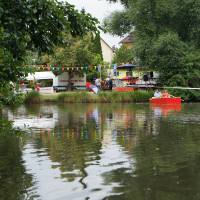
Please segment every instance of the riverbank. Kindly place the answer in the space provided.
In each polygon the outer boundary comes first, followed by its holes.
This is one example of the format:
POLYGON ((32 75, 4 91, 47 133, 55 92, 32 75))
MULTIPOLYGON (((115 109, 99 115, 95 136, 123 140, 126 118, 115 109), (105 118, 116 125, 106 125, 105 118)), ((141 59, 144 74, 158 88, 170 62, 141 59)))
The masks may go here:
MULTIPOLYGON (((102 92, 99 94, 95 94, 91 92, 82 91, 68 92, 57 93, 49 94, 40 94, 39 96, 40 100, 39 102, 44 104, 47 103, 121 103, 142 102, 148 102, 151 97, 153 96, 154 92, 152 91, 146 91, 140 90, 142 91, 138 91, 130 92, 132 91, 122 92, 113 92, 115 91, 110 92, 104 91, 106 92, 102 92)), ((31 102, 31 100, 29 100, 27 103, 31 102)), ((37 103, 38 101, 34 102, 37 103)))
MULTIPOLYGON (((132 92, 134 91, 119 92, 111 91, 103 91, 102 90, 100 94, 94 94, 93 92, 89 92, 81 90, 82 91, 78 90, 79 91, 68 92, 64 92, 49 94, 40 94, 36 91, 33 91, 28 93, 24 96, 23 103, 30 104, 35 104, 40 103, 44 104, 51 103, 124 103, 143 102, 149 102, 149 98, 150 100, 154 95, 154 91, 139 90, 132 92)), ((184 98, 186 94, 174 95, 174 94, 170 92, 170 94, 174 96, 181 97, 182 101, 189 102, 200 102, 197 99, 191 96, 191 97, 184 98)))

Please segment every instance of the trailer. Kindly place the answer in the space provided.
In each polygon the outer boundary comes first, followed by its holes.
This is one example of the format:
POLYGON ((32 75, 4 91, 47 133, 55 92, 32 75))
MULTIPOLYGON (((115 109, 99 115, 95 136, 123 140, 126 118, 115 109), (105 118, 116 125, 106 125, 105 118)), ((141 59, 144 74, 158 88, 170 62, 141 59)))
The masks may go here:
MULTIPOLYGON (((61 91, 67 91, 68 89, 68 81, 69 75, 68 77, 68 72, 65 72, 60 75, 56 76, 53 81, 53 88, 56 92, 61 91)), ((76 89, 86 90, 86 75, 85 72, 83 77, 76 75, 74 75, 71 79, 71 85, 72 83, 71 88, 73 90, 78 90, 76 89)))
MULTIPOLYGON (((62 91, 67 91, 68 89, 68 72, 63 72, 61 75, 55 76, 52 71, 48 71, 44 72, 35 72, 34 74, 30 74, 30 72, 26 78, 26 80, 30 82, 31 81, 39 84, 40 90, 39 88, 40 93, 50 93, 62 91)), ((83 77, 82 77, 75 75, 72 77, 71 82, 72 86, 72 90, 79 89, 85 90, 86 88, 86 75, 85 73, 83 77)), ((23 82, 21 85, 21 91, 24 93, 33 89, 30 87, 30 83, 26 82, 23 82)))

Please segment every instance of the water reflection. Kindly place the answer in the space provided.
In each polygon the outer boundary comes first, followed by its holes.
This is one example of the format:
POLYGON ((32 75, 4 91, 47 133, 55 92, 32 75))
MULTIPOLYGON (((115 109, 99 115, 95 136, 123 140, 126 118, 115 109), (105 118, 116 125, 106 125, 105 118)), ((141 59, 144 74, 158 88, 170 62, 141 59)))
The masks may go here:
POLYGON ((8 138, 1 137, 0 140, 0 199, 31 199, 38 198, 37 192, 36 191, 37 189, 35 184, 36 184, 33 178, 33 175, 29 173, 28 172, 26 168, 22 153, 23 149, 23 144, 22 139, 14 136, 12 137, 6 137, 8 138))
POLYGON ((154 110, 154 114, 156 118, 167 117, 167 116, 181 111, 181 104, 152 104, 150 105, 153 110, 154 110))
MULTIPOLYGON (((29 195, 34 185, 34 192, 42 199, 147 199, 151 200, 160 199, 186 199, 199 198, 199 180, 200 172, 199 165, 200 159, 199 155, 200 151, 199 146, 200 142, 199 127, 200 117, 199 113, 200 109, 199 104, 183 105, 180 107, 153 107, 148 104, 144 104, 122 105, 124 104, 84 105, 79 105, 52 106, 29 107, 27 108, 22 106, 14 110, 8 109, 4 110, 4 114, 7 114, 9 119, 14 120, 14 126, 23 128, 26 132, 22 139, 23 143, 21 151, 21 165, 24 169, 24 173, 31 177, 28 189, 23 193, 29 195), (155 112, 156 109, 160 109, 162 114, 160 118, 155 112)), ((17 143, 12 145, 20 145, 17 143)))

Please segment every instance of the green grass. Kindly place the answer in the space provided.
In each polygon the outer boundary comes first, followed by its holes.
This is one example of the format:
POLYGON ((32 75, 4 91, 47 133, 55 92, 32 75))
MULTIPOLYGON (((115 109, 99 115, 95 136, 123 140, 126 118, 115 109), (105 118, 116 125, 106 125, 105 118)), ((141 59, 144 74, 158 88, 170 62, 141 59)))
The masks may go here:
POLYGON ((77 92, 73 92, 69 93, 69 92, 59 94, 57 100, 59 101, 57 102, 64 103, 90 103, 97 102, 97 99, 96 95, 94 95, 85 91, 75 91, 77 92))
POLYGON ((149 91, 141 90, 135 91, 119 92, 111 91, 113 92, 107 91, 103 91, 102 90, 100 94, 96 94, 89 92, 87 92, 82 90, 80 91, 67 92, 48 94, 40 94, 36 91, 32 91, 26 94, 23 102, 27 104, 51 103, 123 103, 144 102, 148 102, 150 98, 154 97, 154 91, 149 91))
POLYGON ((58 93, 55 93, 51 94, 42 94, 40 95, 41 99, 41 102, 52 103, 58 102, 58 93))
POLYGON ((29 92, 24 96, 24 98, 23 103, 28 104, 39 104, 41 101, 41 97, 38 91, 34 90, 29 92))
POLYGON ((133 91, 121 92, 113 92, 103 91, 99 94, 95 94, 84 91, 67 92, 48 94, 41 94, 41 95, 36 91, 32 91, 26 94, 24 99, 24 103, 28 104, 45 103, 122 103, 143 102, 148 102, 151 97, 153 96, 154 92, 155 91, 148 91, 138 90, 138 91, 131 92, 133 91))
POLYGON ((147 91, 138 91, 130 92, 132 91, 124 92, 101 92, 100 94, 96 95, 92 94, 94 93, 90 93, 83 91, 76 91, 78 92, 68 93, 62 93, 58 95, 58 102, 63 103, 122 103, 141 102, 147 102, 152 97, 154 92, 152 90, 151 92, 147 91))

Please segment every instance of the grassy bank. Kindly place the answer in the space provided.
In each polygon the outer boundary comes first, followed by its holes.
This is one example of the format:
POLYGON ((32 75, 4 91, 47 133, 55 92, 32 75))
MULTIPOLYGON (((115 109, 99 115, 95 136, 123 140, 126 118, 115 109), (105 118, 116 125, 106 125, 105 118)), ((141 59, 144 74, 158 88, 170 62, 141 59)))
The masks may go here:
MULTIPOLYGON (((36 91, 32 91, 20 97, 19 103, 31 104, 48 103, 122 103, 143 102, 148 102, 150 98, 154 96, 154 91, 149 91, 139 90, 137 91, 117 92, 103 91, 102 90, 100 94, 95 94, 91 92, 81 91, 67 92, 48 94, 41 94, 36 91)), ((185 102, 189 102, 191 101, 193 102, 200 101, 200 94, 196 95, 195 91, 188 91, 186 96, 185 97, 183 91, 177 91, 180 93, 173 92, 175 91, 170 90, 170 94, 176 96, 180 96, 185 102)))
POLYGON ((152 97, 154 92, 153 91, 147 92, 149 91, 145 91, 125 92, 102 92, 98 95, 84 91, 77 91, 75 92, 66 92, 58 94, 44 95, 46 94, 41 95, 41 102, 45 103, 46 102, 50 102, 55 103, 53 102, 62 103, 122 103, 141 102, 148 102, 151 97, 152 97))
POLYGON ((140 90, 142 91, 138 91, 130 92, 132 91, 124 92, 102 92, 99 94, 95 94, 84 91, 68 92, 49 94, 40 94, 35 91, 27 94, 26 95, 24 99, 24 103, 28 104, 47 103, 121 103, 142 102, 148 102, 151 97, 152 97, 154 92, 152 91, 144 91, 140 90))

